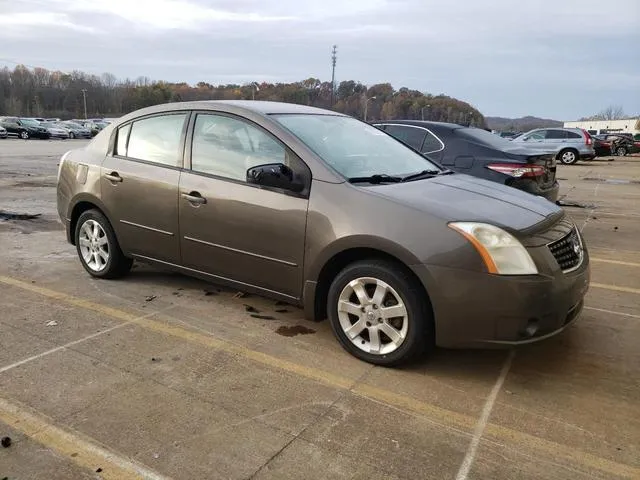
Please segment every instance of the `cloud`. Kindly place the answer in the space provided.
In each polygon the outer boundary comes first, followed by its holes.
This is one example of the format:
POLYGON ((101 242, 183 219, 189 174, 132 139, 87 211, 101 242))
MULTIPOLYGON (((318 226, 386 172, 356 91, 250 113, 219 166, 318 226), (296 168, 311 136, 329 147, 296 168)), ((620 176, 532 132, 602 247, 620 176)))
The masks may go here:
POLYGON ((331 76, 330 50, 333 43, 338 45, 337 81, 352 79, 367 83, 386 82, 436 94, 444 93, 469 101, 486 114, 513 115, 533 114, 546 117, 569 118, 591 114, 610 104, 622 104, 628 113, 640 113, 640 64, 635 60, 640 39, 640 0, 608 0, 605 10, 599 0, 552 0, 520 3, 509 0, 446 2, 439 0, 328 0, 318 1, 278 0, 24 0, 8 3, 0 18, 0 44, 7 52, 21 52, 22 57, 11 60, 49 68, 82 69, 99 74, 107 70, 122 78, 143 76, 171 81, 222 83, 243 83, 250 80, 294 81, 313 76, 326 80, 331 76))
POLYGON ((91 33, 95 33, 95 29, 89 26, 83 25, 76 25, 70 20, 69 16, 62 13, 48 12, 39 12, 25 13, 20 12, 16 13, 3 13, 0 17, 0 27, 3 31, 0 35, 0 40, 4 34, 19 33, 33 35, 32 27, 47 27, 71 29, 80 32, 91 33))
POLYGON ((68 12, 80 12, 111 15, 119 17, 134 24, 141 25, 161 30, 168 29, 185 29, 196 28, 212 23, 220 22, 243 23, 280 22, 292 20, 296 17, 289 15, 272 15, 255 12, 248 12, 242 13, 204 6, 190 1, 181 0, 52 0, 68 12))

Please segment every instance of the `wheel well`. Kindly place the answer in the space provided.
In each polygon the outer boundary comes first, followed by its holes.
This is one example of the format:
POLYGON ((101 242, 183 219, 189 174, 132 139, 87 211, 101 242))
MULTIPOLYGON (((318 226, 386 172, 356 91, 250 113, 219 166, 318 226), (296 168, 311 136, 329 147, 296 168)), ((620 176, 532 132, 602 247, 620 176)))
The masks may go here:
POLYGON ((332 281, 340 271, 348 265, 357 261, 372 259, 379 259, 386 260, 394 264, 406 272, 416 283, 424 293, 427 303, 432 315, 433 315, 433 310, 429 296, 423 284, 412 270, 403 262, 394 256, 382 251, 370 248, 352 248, 340 252, 327 261, 318 275, 317 284, 315 291, 314 308, 314 319, 318 321, 327 318, 327 301, 329 289, 332 281))
POLYGON ((72 244, 75 245, 75 231, 77 222, 80 216, 86 211, 91 209, 95 209, 99 211, 104 214, 99 207, 94 204, 90 202, 85 201, 81 201, 76 204, 73 209, 71 217, 70 226, 70 230, 71 234, 70 236, 72 244))

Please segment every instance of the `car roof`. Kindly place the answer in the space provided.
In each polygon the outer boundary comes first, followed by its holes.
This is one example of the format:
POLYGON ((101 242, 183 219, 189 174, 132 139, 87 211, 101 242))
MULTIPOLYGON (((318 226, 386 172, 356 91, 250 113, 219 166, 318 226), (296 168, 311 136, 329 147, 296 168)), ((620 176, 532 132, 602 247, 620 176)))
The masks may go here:
POLYGON ((457 129, 466 128, 458 124, 443 122, 430 121, 414 120, 379 120, 381 121, 371 122, 374 124, 400 124, 417 126, 447 128, 452 130, 457 129))
POLYGON ((160 104, 140 109, 130 113, 118 119, 118 123, 122 123, 127 120, 141 116, 169 111, 180 110, 215 110, 239 114, 251 112, 262 115, 279 114, 308 114, 323 115, 346 116, 341 113, 314 107, 303 105, 280 102, 266 101, 240 100, 203 100, 205 101, 176 102, 160 104))

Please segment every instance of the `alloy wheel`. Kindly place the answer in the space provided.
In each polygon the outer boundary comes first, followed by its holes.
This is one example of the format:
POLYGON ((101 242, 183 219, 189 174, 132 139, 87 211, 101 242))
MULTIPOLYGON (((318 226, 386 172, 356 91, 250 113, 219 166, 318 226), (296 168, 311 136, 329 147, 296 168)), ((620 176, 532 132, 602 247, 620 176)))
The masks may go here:
POLYGON ((562 163, 569 164, 573 164, 576 160, 576 154, 572 151, 566 151, 562 153, 561 159, 562 163))
POLYGON ((362 277, 353 280, 344 287, 339 296, 337 308, 340 325, 347 338, 360 349, 368 353, 376 355, 386 355, 398 349, 406 338, 409 325, 408 310, 397 291, 382 280, 370 277, 362 277))
POLYGON ((95 272, 99 272, 105 269, 109 260, 110 255, 108 238, 102 226, 95 220, 89 219, 80 227, 79 242, 80 251, 84 261, 88 268, 95 272))

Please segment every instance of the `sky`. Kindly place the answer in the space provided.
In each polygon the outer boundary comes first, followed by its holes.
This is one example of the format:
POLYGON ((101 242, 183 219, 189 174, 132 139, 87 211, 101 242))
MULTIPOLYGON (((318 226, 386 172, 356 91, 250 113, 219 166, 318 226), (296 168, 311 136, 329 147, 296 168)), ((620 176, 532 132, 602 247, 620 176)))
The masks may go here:
POLYGON ((357 80, 369 85, 385 82, 436 95, 442 93, 469 102, 487 116, 517 117, 530 115, 567 121, 596 113, 610 105, 621 105, 627 115, 640 114, 640 0, 311 0, 91 0, 0 0, 0 65, 14 67, 16 63, 64 71, 81 70, 98 75, 107 71, 122 79, 143 76, 156 80, 215 83, 288 82, 314 77, 324 81, 331 79, 331 47, 338 45, 336 81, 357 80))

